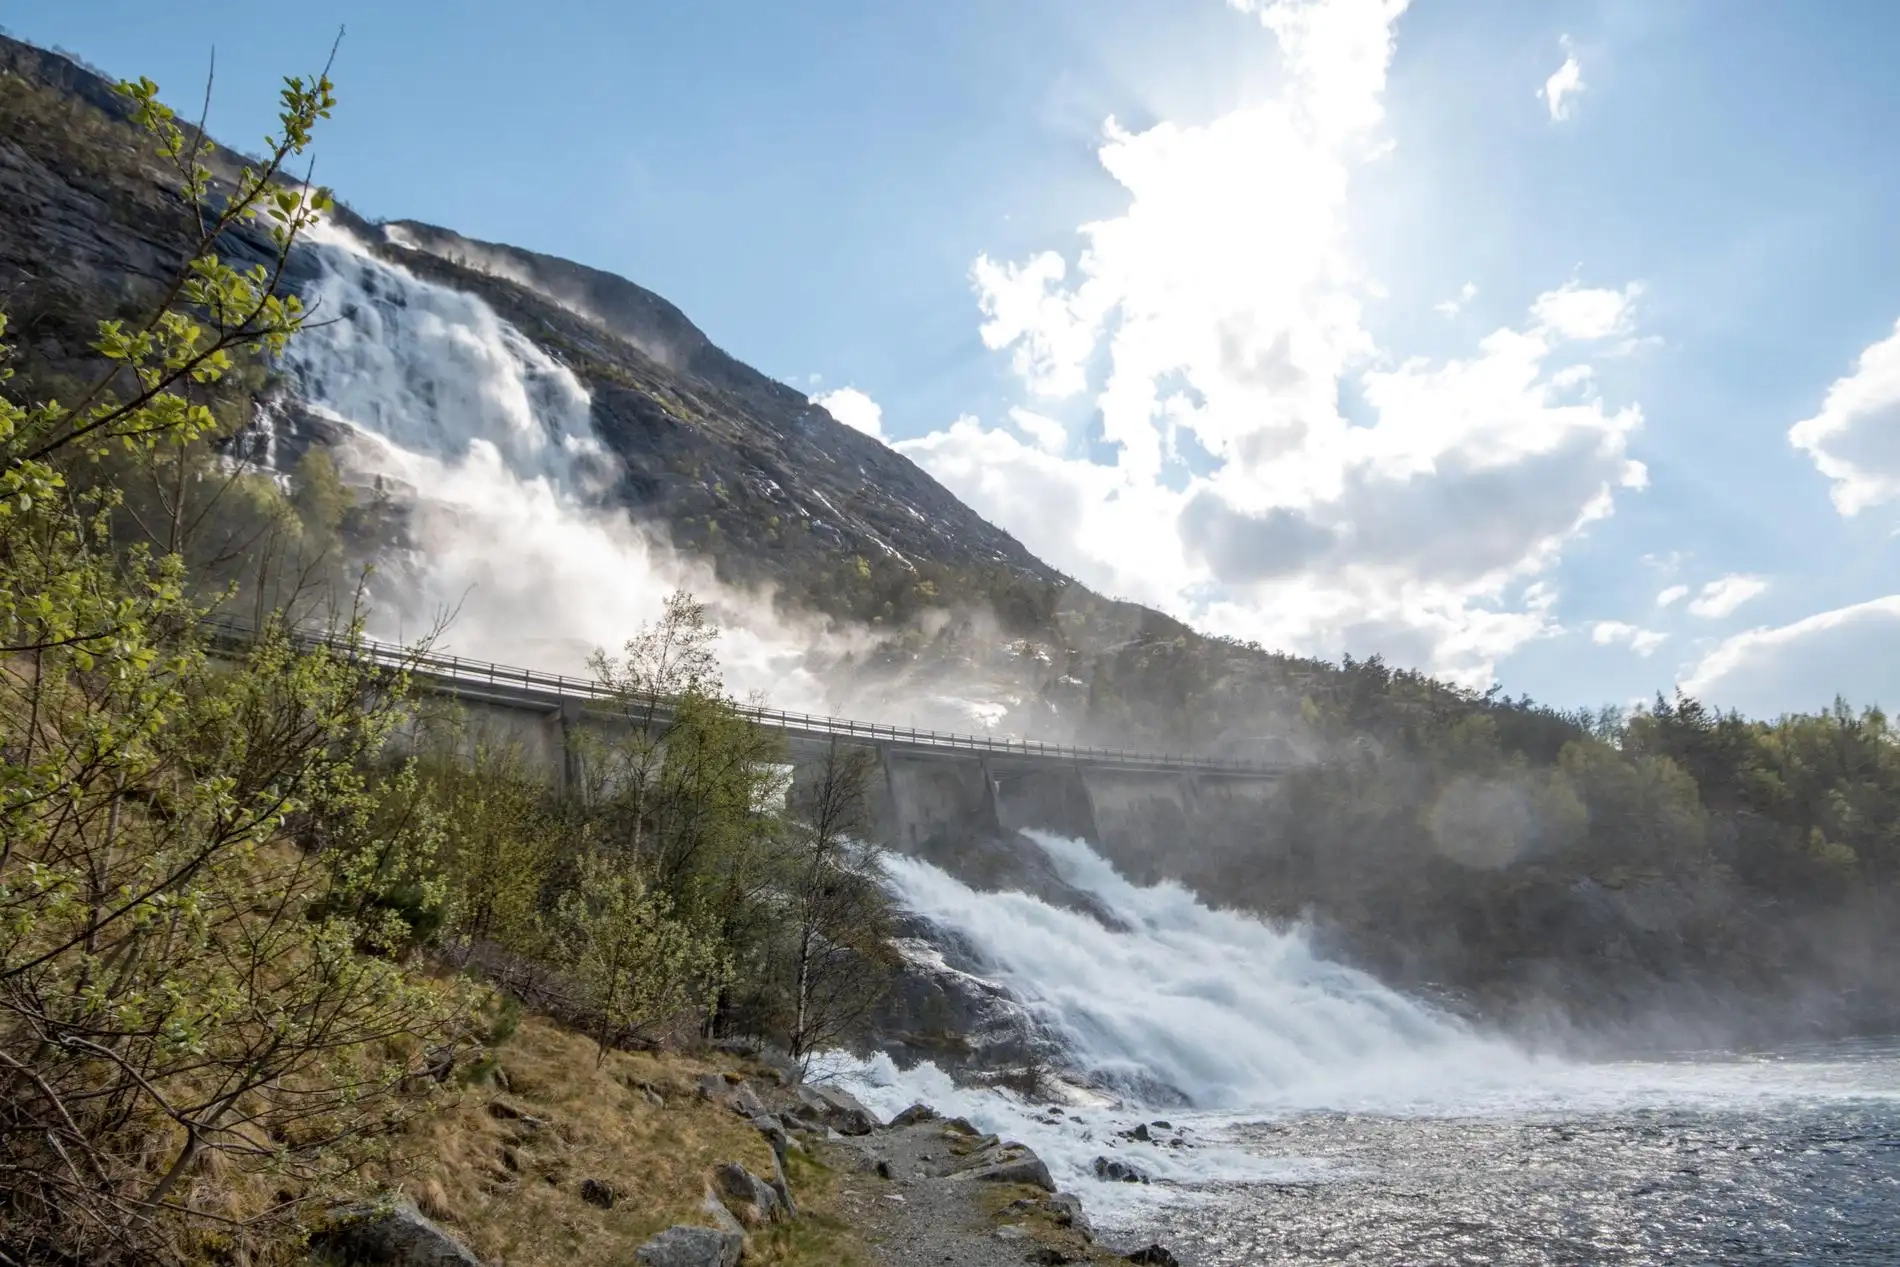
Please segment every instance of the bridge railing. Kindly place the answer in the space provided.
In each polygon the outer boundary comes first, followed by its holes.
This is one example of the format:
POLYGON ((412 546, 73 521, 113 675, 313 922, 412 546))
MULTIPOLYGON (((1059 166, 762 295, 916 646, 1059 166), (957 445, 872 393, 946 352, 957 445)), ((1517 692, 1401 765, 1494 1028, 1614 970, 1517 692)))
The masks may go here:
MULTIPOLYGON (((939 731, 740 704, 737 711, 757 725, 789 733, 902 742, 920 747, 1221 773, 1273 773, 1285 768, 1282 763, 1049 743, 1041 741, 939 731)), ((299 632, 294 637, 301 646, 325 646, 348 653, 354 658, 423 677, 449 695, 468 695, 485 686, 492 691, 595 703, 628 704, 627 698, 592 679, 431 652, 422 652, 368 639, 353 639, 341 635, 299 632)), ((255 631, 237 621, 210 621, 213 639, 238 644, 250 642, 255 631)), ((664 707, 668 701, 657 699, 630 701, 664 707)))

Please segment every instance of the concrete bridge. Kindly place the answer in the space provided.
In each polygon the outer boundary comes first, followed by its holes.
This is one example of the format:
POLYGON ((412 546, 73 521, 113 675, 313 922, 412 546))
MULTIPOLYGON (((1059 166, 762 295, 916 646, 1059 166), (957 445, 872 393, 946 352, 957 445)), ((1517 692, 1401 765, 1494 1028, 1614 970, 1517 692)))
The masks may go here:
MULTIPOLYGON (((784 739, 795 783, 812 777, 827 752, 841 744, 875 749, 884 775, 879 814, 886 842, 907 853, 974 836, 1002 837, 1028 828, 1096 841, 1115 856, 1146 850, 1147 843, 1189 840, 1203 823, 1224 819, 1271 796, 1284 764, 1070 745, 910 728, 742 705, 741 714, 784 739)), ((624 703, 594 680, 451 656, 420 654, 395 646, 368 641, 352 645, 353 654, 408 671, 420 694, 454 700, 473 727, 511 743, 558 787, 567 786, 577 773, 576 735, 586 728, 604 734, 629 724, 624 703)), ((248 637, 248 631, 222 626, 221 636, 234 642, 248 637)), ((659 703, 656 717, 670 722, 669 710, 659 703)))

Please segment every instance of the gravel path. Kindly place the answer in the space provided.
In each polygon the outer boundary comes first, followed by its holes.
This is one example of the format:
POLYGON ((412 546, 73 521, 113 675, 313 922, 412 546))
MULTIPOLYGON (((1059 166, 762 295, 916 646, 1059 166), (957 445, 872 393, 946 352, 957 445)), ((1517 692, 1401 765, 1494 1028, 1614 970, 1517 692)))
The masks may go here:
POLYGON ((1063 1226, 1073 1215, 1039 1186, 987 1181, 973 1177, 984 1163, 1034 1157, 1025 1150, 1015 1154, 991 1137, 980 1137, 957 1124, 931 1119, 847 1140, 845 1145, 858 1159, 841 1187, 841 1203, 876 1248, 880 1262, 895 1267, 1017 1267, 1027 1263, 1109 1263, 1123 1260, 1091 1245, 1078 1226, 1063 1226))

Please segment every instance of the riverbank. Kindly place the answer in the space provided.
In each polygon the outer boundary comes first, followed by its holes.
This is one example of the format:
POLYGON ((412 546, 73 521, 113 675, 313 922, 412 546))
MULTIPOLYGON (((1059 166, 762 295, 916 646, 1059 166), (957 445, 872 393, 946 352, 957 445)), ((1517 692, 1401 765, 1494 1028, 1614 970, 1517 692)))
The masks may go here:
MULTIPOLYGON (((1160 1252, 1130 1260, 1134 1247, 1096 1244, 1080 1199, 1057 1191, 1048 1168, 1029 1148, 919 1105, 885 1121, 837 1087, 803 1083, 789 1063, 757 1050, 598 1052, 588 1039, 544 1018, 529 1017, 478 1066, 460 1069, 436 1110, 415 1122, 371 1175, 378 1193, 309 1220, 316 1262, 471 1267, 733 1267, 738 1264, 772 1267, 1020 1267, 1021 1263, 1170 1263, 1160 1252)), ((307 1262, 300 1247, 286 1245, 281 1263, 307 1262)))

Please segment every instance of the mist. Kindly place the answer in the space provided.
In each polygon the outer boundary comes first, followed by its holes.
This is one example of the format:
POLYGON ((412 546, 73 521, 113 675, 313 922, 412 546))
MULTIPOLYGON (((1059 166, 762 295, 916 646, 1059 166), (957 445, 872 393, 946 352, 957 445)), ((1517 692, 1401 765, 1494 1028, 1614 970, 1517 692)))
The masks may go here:
POLYGON ((767 589, 746 589, 721 582, 710 565, 673 548, 660 528, 642 522, 613 500, 618 464, 593 430, 590 393, 578 377, 475 296, 417 278, 344 229, 325 225, 309 237, 306 300, 318 317, 290 347, 283 362, 299 405, 333 425, 339 469, 364 495, 385 495, 404 509, 405 547, 376 559, 371 634, 400 642, 451 618, 437 644, 445 653, 584 675, 588 656, 599 647, 612 652, 658 615, 668 594, 684 588, 706 603, 721 629, 718 652, 728 689, 779 708, 931 728, 1022 734, 1028 722, 1043 721, 1033 737, 1052 738, 1050 719, 1021 714, 1024 688, 990 673, 905 672, 904 656, 885 655, 878 674, 865 673, 866 661, 907 638, 926 641, 956 619, 979 641, 1003 641, 988 613, 930 612, 910 630, 877 632, 799 611, 767 589))

